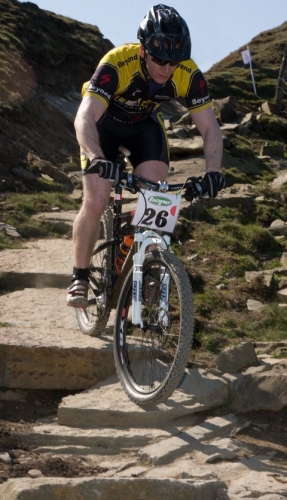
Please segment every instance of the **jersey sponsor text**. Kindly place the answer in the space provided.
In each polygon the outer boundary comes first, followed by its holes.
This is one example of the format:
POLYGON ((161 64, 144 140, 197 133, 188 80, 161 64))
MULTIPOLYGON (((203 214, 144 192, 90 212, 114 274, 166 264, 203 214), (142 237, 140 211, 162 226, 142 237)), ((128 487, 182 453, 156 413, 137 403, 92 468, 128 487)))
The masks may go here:
POLYGON ((119 68, 120 68, 124 66, 129 64, 130 62, 135 61, 138 59, 138 55, 136 54, 137 55, 133 56, 130 57, 124 61, 119 61, 117 64, 119 68))

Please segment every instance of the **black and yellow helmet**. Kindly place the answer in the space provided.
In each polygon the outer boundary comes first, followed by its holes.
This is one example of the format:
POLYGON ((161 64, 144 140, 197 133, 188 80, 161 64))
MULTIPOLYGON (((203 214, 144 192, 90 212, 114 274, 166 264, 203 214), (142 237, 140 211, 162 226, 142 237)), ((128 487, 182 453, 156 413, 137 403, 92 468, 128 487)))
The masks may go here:
POLYGON ((191 50, 191 42, 189 30, 187 24, 174 8, 159 3, 159 5, 153 6, 144 18, 138 30, 137 36, 144 48, 151 56, 169 61, 185 60, 190 58, 191 50))

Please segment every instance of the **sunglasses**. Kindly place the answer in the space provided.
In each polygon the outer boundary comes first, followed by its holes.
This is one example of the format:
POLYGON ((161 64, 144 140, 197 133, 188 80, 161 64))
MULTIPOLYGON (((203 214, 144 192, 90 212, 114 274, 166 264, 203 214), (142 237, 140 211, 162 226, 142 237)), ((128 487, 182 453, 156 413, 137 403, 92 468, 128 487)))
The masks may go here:
POLYGON ((151 58, 152 62, 160 66, 167 66, 165 65, 170 64, 171 67, 175 67, 179 65, 181 61, 169 61, 161 59, 154 57, 149 54, 151 58))

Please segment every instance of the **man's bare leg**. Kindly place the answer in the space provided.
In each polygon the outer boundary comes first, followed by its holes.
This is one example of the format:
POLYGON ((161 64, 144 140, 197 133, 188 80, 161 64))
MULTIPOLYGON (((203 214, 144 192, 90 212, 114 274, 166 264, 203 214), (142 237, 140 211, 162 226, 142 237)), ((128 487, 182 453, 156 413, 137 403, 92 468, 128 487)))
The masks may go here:
POLYGON ((168 165, 163 162, 154 160, 150 161, 147 161, 140 164, 136 167, 135 172, 138 175, 148 179, 149 180, 155 182, 161 181, 165 181, 167 177, 168 173, 168 165))
POLYGON ((68 289, 67 304, 76 307, 87 307, 88 303, 87 299, 88 281, 88 270, 92 252, 98 236, 99 224, 100 218, 109 200, 111 186, 109 182, 100 178, 95 174, 88 174, 83 177, 84 198, 82 206, 75 220, 73 228, 74 256, 74 269, 72 281, 72 285, 68 289))

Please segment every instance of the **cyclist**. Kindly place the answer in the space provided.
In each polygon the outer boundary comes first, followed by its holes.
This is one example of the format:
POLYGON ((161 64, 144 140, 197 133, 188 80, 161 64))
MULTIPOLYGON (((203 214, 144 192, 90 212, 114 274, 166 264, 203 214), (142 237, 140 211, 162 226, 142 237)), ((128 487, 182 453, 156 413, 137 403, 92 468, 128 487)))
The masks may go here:
POLYGON ((211 101, 204 76, 190 56, 191 50, 191 41, 188 26, 184 20, 174 8, 161 4, 152 7, 143 20, 138 30, 139 43, 126 44, 113 49, 102 58, 91 79, 83 88, 83 98, 75 120, 76 135, 81 148, 81 159, 83 178, 83 203, 73 227, 74 253, 74 266, 71 285, 68 289, 67 304, 74 307, 87 308, 89 263, 97 237, 100 217, 109 200, 111 183, 88 170, 90 165, 100 158, 116 162, 119 145, 125 146, 131 153, 130 160, 136 174, 156 182, 165 180, 168 174, 169 155, 167 138, 160 110, 160 104, 176 97, 183 97, 194 122, 203 137, 206 166, 206 180, 210 196, 215 197, 218 191, 224 187, 224 178, 220 173, 222 154, 222 135, 211 106, 211 101))

